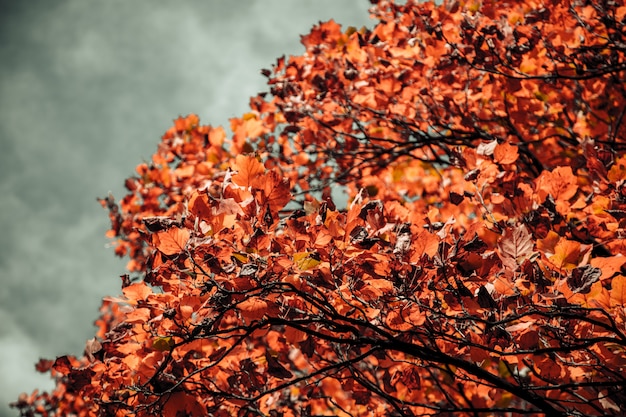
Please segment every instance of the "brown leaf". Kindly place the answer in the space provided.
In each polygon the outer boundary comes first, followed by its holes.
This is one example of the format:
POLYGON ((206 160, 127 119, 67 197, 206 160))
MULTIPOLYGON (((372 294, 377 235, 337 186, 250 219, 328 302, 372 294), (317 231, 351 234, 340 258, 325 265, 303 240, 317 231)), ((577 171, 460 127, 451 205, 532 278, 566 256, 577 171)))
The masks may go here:
POLYGON ((481 286, 478 291, 478 303, 482 308, 489 309, 494 309, 498 306, 494 300, 487 289, 486 290, 485 286, 481 286))
POLYGON ((94 362, 96 360, 96 356, 101 350, 102 352, 102 346, 100 342, 95 338, 94 338, 87 340, 86 345, 84 350, 84 354, 89 358, 90 362, 94 362))
POLYGON ((56 361, 41 358, 37 364, 36 363, 35 368, 38 372, 43 373, 47 372, 51 369, 55 362, 56 361))
POLYGON ((142 219, 142 221, 148 230, 148 231, 153 233, 162 231, 167 230, 174 226, 182 227, 182 223, 180 221, 164 216, 155 216, 151 217, 146 217, 142 219))
POLYGON ((286 379, 290 378, 294 375, 287 369, 275 358, 266 350, 266 357, 268 369, 267 370, 269 374, 276 377, 280 379, 286 379))
POLYGON ((504 261, 508 259, 514 260, 517 265, 521 265, 523 261, 529 258, 532 253, 534 246, 532 235, 528 231, 525 225, 523 224, 513 228, 508 228, 503 236, 498 243, 500 258, 504 261))
POLYGON ((72 366, 69 358, 67 355, 63 355, 65 356, 58 357, 55 361, 52 367, 54 370, 64 375, 66 375, 72 370, 72 366))
POLYGON ((590 265, 585 265, 573 269, 570 276, 567 279, 567 283, 572 292, 587 294, 591 289, 591 285, 597 281, 602 274, 601 270, 590 265))

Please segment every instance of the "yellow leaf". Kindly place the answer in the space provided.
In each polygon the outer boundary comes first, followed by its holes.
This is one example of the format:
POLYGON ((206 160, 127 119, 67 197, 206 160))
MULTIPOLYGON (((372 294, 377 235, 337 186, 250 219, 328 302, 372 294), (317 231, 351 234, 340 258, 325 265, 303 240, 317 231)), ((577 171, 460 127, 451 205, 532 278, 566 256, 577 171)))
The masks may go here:
POLYGON ((297 265, 299 269, 305 271, 313 268, 320 264, 319 257, 316 252, 298 252, 293 255, 293 262, 297 265))
POLYGON ((498 372, 500 376, 504 377, 508 377, 511 375, 509 370, 509 366, 503 361, 499 361, 498 366, 498 372))
POLYGON ((155 350, 163 352, 164 351, 170 351, 173 347, 175 343, 172 337, 170 336, 165 336, 163 337, 157 337, 153 340, 152 345, 152 346, 155 350))
POLYGON ((248 262, 248 257, 246 254, 237 252, 234 252, 231 256, 235 258, 235 259, 243 264, 248 262))

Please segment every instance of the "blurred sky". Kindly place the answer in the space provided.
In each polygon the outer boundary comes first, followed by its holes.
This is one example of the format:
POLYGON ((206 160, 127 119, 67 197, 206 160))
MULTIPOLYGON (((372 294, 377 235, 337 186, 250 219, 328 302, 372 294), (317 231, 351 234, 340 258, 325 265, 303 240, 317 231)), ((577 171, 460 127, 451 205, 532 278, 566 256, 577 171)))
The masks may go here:
POLYGON ((102 296, 119 294, 125 262, 115 258, 104 237, 109 218, 96 200, 111 191, 117 198, 123 197, 123 180, 134 172, 135 165, 150 158, 161 136, 176 117, 193 112, 199 114, 203 123, 226 124, 229 118, 246 112, 249 97, 265 89, 260 68, 269 68, 278 56, 300 53, 299 35, 307 33, 314 23, 332 18, 344 26, 370 25, 367 0, 180 0, 175 2, 160 0, 0 0, 0 416, 17 416, 5 404, 16 399, 19 392, 52 387, 47 377, 36 374, 33 367, 38 358, 81 353, 86 339, 93 337, 93 325, 102 296))

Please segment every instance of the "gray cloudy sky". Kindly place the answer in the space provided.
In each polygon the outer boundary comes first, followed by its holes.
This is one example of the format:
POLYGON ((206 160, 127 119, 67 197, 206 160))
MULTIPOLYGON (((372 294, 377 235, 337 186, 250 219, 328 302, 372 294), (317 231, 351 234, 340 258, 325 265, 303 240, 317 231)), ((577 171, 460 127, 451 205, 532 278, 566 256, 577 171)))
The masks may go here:
POLYGON ((229 118, 246 112, 249 97, 266 88, 258 70, 270 67, 278 56, 302 52, 298 37, 319 21, 333 18, 344 26, 370 25, 367 0, 186 0, 177 2, 154 0, 0 0, 0 416, 16 416, 6 405, 22 391, 52 387, 48 379, 35 373, 33 364, 40 358, 82 352, 85 340, 93 336, 93 326, 102 296, 119 293, 125 261, 118 260, 106 246, 107 214, 95 200, 111 191, 117 197, 123 196, 123 181, 138 163, 149 158, 161 136, 179 114, 198 113, 204 123, 225 124, 229 118))

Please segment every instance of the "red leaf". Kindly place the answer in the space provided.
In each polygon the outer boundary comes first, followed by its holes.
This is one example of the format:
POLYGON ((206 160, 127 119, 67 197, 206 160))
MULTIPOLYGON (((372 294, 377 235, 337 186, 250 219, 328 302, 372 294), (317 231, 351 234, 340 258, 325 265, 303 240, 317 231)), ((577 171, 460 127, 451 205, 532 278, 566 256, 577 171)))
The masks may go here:
POLYGON ((213 216, 212 209, 207 200, 207 196, 199 193, 196 190, 191 196, 188 201, 188 205, 190 212, 200 219, 208 219, 213 216))
POLYGON ((535 363, 542 377, 553 380, 558 379, 561 375, 562 368, 553 360, 547 357, 535 363))

